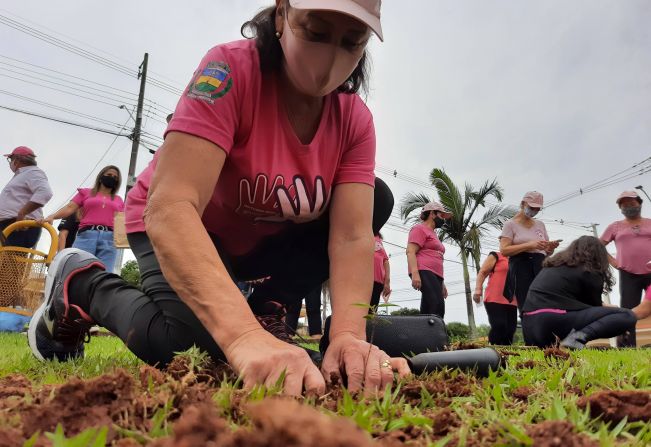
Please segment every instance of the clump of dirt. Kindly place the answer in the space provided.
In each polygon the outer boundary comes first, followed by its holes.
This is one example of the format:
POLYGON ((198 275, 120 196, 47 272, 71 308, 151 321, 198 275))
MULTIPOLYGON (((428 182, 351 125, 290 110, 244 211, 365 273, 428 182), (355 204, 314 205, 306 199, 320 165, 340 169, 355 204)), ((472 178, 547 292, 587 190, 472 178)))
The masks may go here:
POLYGON ((566 421, 546 421, 541 423, 531 425, 527 428, 526 433, 533 441, 533 445, 537 447, 563 447, 567 446, 578 447, 598 447, 599 443, 586 435, 577 433, 574 425, 566 421))
POLYGON ((570 358, 570 353, 567 351, 555 347, 551 347, 544 350, 544 357, 548 359, 551 358, 555 358, 559 359, 566 360, 570 358))
MULTIPOLYGON (((504 439, 497 427, 493 426, 494 427, 482 427, 476 430, 475 434, 467 439, 465 445, 467 447, 480 447, 496 445, 508 445, 504 440, 504 439)), ((458 435, 450 439, 449 445, 455 446, 460 444, 458 435)))
POLYGON ((514 399, 524 402, 528 402, 528 398, 535 393, 535 389, 531 386, 521 386, 517 387, 511 391, 511 395, 512 395, 514 399))
MULTIPOLYGON (((104 375, 92 380, 85 381, 77 378, 72 378, 65 384, 56 389, 52 397, 38 397, 32 404, 28 405, 21 411, 23 436, 28 437, 38 431, 42 432, 52 432, 60 422, 65 428, 67 436, 77 434, 89 427, 112 426, 113 422, 118 420, 121 414, 130 407, 135 396, 134 379, 123 370, 119 370, 112 374, 104 375)), ((109 440, 115 435, 109 429, 109 440)))
POLYGON ((316 398, 316 402, 323 407, 329 410, 329 411, 336 412, 338 403, 343 397, 344 392, 344 388, 342 384, 339 376, 333 373, 330 378, 330 380, 327 384, 326 394, 322 396, 305 396, 308 397, 312 397, 316 398))
POLYGON ((0 399, 3 399, 14 396, 19 397, 23 397, 31 393, 32 385, 30 381, 21 375, 16 374, 12 374, 0 379, 0 399))
POLYGON ((13 447, 17 445, 21 445, 24 439, 24 438, 19 430, 14 428, 0 428, 0 447, 13 447))
POLYGON ((617 423, 626 417, 629 423, 638 421, 651 422, 651 391, 599 391, 587 397, 583 397, 578 400, 577 404, 581 409, 585 409, 589 403, 592 418, 601 416, 606 421, 611 421, 617 423))
POLYGON ((232 434, 225 419, 219 417, 214 405, 204 403, 186 408, 179 420, 174 424, 174 434, 172 437, 159 439, 150 444, 151 447, 183 447, 206 446, 224 447, 234 445, 234 439, 232 434))
POLYGON ((140 384, 144 389, 148 388, 150 383, 153 385, 160 386, 166 382, 166 378, 164 374, 159 370, 151 366, 147 365, 142 365, 139 370, 139 378, 140 384))
POLYGON ((324 447, 373 446, 372 442, 368 436, 351 422, 345 418, 327 416, 310 407, 302 405, 293 400, 272 398, 250 407, 248 413, 253 425, 252 429, 242 428, 230 433, 227 422, 218 416, 213 406, 209 405, 188 407, 174 427, 174 436, 154 442, 153 447, 190 447, 202 445, 218 447, 268 447, 309 447, 317 445, 324 447))
POLYGON ((426 414, 433 420, 432 427, 434 436, 441 437, 447 436, 452 431, 460 427, 462 421, 456 412, 449 408, 445 408, 433 414, 426 414))
POLYGON ((390 431, 391 432, 382 432, 376 436, 376 445, 378 444, 384 447, 398 447, 403 445, 406 443, 413 447, 427 446, 427 442, 423 438, 424 431, 421 427, 409 426, 403 429, 390 431))
POLYGON ((181 354, 174 357, 165 370, 173 379, 188 383, 192 382, 205 383, 211 384, 217 382, 221 382, 225 376, 227 380, 235 381, 237 376, 230 366, 222 362, 216 363, 208 358, 203 361, 196 362, 188 355, 181 354))
POLYGON ((459 341, 461 342, 452 343, 448 348, 449 351, 466 350, 485 348, 485 345, 481 345, 477 343, 459 341))
POLYGON ((527 361, 520 362, 516 364, 515 364, 514 368, 518 370, 523 369, 532 369, 538 367, 541 363, 534 360, 525 360, 527 361))
POLYGON ((401 389, 399 394, 405 398, 405 402, 417 407, 421 403, 422 397, 422 390, 424 389, 431 395, 435 397, 465 397, 471 395, 478 381, 474 377, 459 373, 453 376, 449 372, 439 377, 433 377, 429 380, 414 380, 404 385, 401 389))

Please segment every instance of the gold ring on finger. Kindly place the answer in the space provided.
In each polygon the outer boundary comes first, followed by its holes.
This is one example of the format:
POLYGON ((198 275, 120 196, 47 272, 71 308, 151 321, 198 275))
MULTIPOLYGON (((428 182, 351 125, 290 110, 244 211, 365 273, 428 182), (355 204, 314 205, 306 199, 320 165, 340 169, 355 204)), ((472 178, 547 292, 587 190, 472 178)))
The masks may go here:
POLYGON ((384 368, 392 368, 390 360, 387 359, 382 362, 380 366, 384 368))

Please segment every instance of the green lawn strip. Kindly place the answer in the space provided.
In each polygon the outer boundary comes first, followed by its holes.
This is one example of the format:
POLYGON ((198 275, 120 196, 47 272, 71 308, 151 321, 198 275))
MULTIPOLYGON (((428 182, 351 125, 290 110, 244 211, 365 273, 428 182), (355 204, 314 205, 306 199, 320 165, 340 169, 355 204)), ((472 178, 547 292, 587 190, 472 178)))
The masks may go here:
MULTIPOLYGON (((476 431, 496 427, 503 436, 515 445, 530 445, 526 432, 526 425, 551 420, 566 420, 572 422, 579 432, 588 434, 605 446, 614 445, 622 441, 627 445, 648 445, 651 441, 651 429, 644 424, 636 423, 607 424, 592 418, 576 405, 578 397, 602 390, 651 389, 651 350, 588 350, 572 353, 570 359, 545 358, 542 351, 513 348, 519 355, 510 356, 506 368, 473 385, 471 396, 450 398, 449 407, 460 417, 461 429, 453 432, 452 436, 470 439, 476 431), (518 365, 530 360, 537 362, 533 368, 523 368, 518 365), (517 397, 513 394, 516 390, 529 392, 517 397)), ((86 359, 70 362, 53 362, 41 363, 32 357, 23 334, 0 334, 0 377, 12 373, 23 374, 36 383, 61 383, 71 376, 91 378, 122 367, 136 376, 142 363, 126 349, 120 340, 114 337, 94 337, 86 347, 86 359)), ((408 405, 397 388, 371 400, 353 398, 345 391, 333 412, 349 418, 362 428, 372 433, 418 427, 425 433, 432 433, 431 417, 444 408, 435 406, 436 399, 421 390, 421 405, 408 405)), ((232 384, 222 384, 221 388, 215 390, 214 400, 225 417, 230 417, 233 393, 242 393, 232 384)), ((252 391, 247 401, 257 401, 278 391, 258 388, 252 391)), ((442 381, 447 373, 437 372, 423 378, 428 381, 442 381)), ((446 445, 440 436, 432 436, 432 445, 446 445)), ((145 435, 150 439, 158 434, 124 433, 130 437, 145 435)), ((458 373, 449 371, 448 377, 458 373)))

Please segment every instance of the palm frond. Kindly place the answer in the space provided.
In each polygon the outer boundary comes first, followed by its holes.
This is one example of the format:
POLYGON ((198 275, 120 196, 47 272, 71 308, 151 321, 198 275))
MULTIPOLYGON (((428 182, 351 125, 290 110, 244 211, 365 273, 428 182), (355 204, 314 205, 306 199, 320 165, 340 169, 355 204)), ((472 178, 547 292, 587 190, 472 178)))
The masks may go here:
POLYGON ((477 224, 478 226, 483 227, 489 226, 496 229, 501 230, 506 221, 514 217, 518 213, 518 209, 512 206, 496 205, 488 209, 488 210, 477 224))
POLYGON ((405 195, 402 199, 400 203, 400 215, 405 223, 412 222, 418 219, 418 215, 412 215, 413 211, 419 210, 426 204, 432 201, 430 197, 426 194, 422 193, 414 193, 410 192, 405 195))

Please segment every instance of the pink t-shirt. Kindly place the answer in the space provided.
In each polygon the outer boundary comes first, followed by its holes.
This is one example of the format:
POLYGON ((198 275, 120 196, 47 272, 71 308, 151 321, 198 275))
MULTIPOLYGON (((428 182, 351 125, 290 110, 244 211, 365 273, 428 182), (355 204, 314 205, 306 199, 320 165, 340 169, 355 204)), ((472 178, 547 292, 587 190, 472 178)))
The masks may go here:
POLYGON ((115 213, 120 212, 124 210, 124 203, 121 197, 117 195, 113 198, 98 193, 93 197, 91 188, 80 188, 77 193, 71 200, 81 208, 81 218, 79 227, 82 228, 95 225, 101 225, 113 227, 115 213))
POLYGON ((608 226, 601 237, 602 241, 609 242, 615 241, 617 252, 616 259, 621 269, 634 274, 645 274, 650 273, 646 265, 651 259, 651 219, 643 218, 641 224, 632 226, 624 221, 618 221, 613 223, 608 226))
POLYGON ((383 246, 382 241, 379 236, 375 236, 374 266, 374 282, 384 284, 386 274, 385 261, 388 261, 388 256, 383 246))
MULTIPOLYGON (((538 220, 534 220, 534 224, 531 228, 527 228, 521 224, 512 219, 504 224, 500 238, 504 237, 512 240, 512 245, 518 245, 529 242, 538 240, 549 241, 549 237, 544 223, 538 220)), ((546 254, 545 250, 534 250, 528 252, 546 254)))
POLYGON ((418 224, 409 231, 408 242, 416 244, 420 248, 416 254, 418 270, 428 270, 443 278, 444 269, 443 268, 443 258, 445 251, 445 247, 440 241, 435 231, 424 224, 418 224))
MULTIPOLYGON (((198 136, 214 143, 226 152, 227 158, 212 198, 202 217, 206 229, 221 238, 225 251, 232 255, 246 254, 267 236, 277 233, 291 224, 313 221, 327 211, 334 186, 344 183, 361 183, 374 186, 375 145, 376 141, 372 115, 358 95, 333 92, 325 97, 322 116, 315 136, 309 144, 302 144, 291 126, 278 91, 275 75, 261 75, 258 52, 254 40, 242 40, 214 47, 204 57, 177 106, 166 133, 176 131, 198 136)), ((151 178, 156 166, 156 157, 140 176, 127 201, 126 226, 129 233, 144 231, 143 212, 151 178)))

